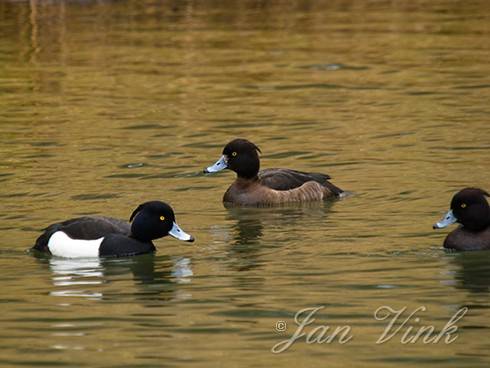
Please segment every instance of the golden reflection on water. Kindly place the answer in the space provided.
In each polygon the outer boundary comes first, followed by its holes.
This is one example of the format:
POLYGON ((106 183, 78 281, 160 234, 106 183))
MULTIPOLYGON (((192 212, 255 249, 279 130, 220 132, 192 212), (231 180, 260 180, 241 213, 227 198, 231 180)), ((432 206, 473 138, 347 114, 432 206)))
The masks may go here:
POLYGON ((126 365, 184 365, 215 366, 218 360, 231 366, 284 365, 376 366, 405 365, 488 366, 488 327, 489 255, 446 254, 440 248, 446 232, 432 232, 431 225, 447 209, 452 193, 466 185, 488 188, 489 112, 489 2, 355 1, 225 2, 170 1, 32 1, 0 2, 0 122, 1 272, 6 302, 2 304, 2 364, 13 366, 46 364, 126 365), (24 253, 44 225, 66 218, 95 212, 127 219, 135 205, 150 199, 168 200, 175 207, 179 223, 198 239, 191 247, 167 238, 157 242, 158 255, 134 259, 80 264, 66 260, 38 259, 24 253), (355 195, 334 203, 274 209, 225 209, 220 198, 234 177, 230 172, 204 177, 200 171, 215 160, 231 137, 247 137, 262 147, 262 167, 285 167, 330 173, 334 183, 355 195), (461 305, 471 309, 462 322, 459 340, 451 345, 373 345, 382 328, 372 317, 381 304, 414 309, 423 304, 429 309, 422 322, 442 326, 461 305), (278 319, 292 323, 296 310, 325 304, 319 319, 334 326, 351 324, 356 335, 352 343, 322 346, 299 343, 282 356, 269 353, 272 346, 294 332, 292 324, 284 335, 273 331, 278 319))

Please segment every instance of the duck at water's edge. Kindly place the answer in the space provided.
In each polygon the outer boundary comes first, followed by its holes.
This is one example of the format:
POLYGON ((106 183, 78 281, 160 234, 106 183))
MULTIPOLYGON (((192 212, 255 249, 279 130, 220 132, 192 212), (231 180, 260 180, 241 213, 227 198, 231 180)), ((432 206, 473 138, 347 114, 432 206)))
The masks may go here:
POLYGON ((182 241, 193 242, 194 238, 182 230, 175 221, 175 216, 173 210, 168 204, 158 201, 152 201, 141 204, 135 209, 130 218, 131 224, 125 221, 109 217, 97 216, 88 216, 76 218, 53 224, 46 228, 43 234, 37 239, 33 249, 39 251, 49 253, 55 256, 70 258, 97 257, 115 257, 130 256, 153 252, 157 249, 151 241, 170 235, 182 241))
POLYGON ((259 171, 260 167, 259 153, 260 149, 250 141, 243 139, 235 139, 227 144, 223 150, 221 158, 213 165, 205 169, 204 173, 214 173, 228 168, 237 174, 237 178, 224 194, 223 203, 242 206, 265 206, 285 203, 318 201, 333 198, 341 197, 344 191, 329 182, 330 176, 318 173, 309 173, 288 169, 267 169, 259 171))

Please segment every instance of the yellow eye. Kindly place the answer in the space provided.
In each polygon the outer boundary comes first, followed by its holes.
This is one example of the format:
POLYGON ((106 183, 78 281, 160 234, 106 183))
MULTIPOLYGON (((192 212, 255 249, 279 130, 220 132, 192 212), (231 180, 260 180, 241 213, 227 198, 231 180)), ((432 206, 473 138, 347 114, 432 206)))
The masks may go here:
POLYGON ((165 220, 165 216, 160 216, 160 220, 163 221, 165 220))
POLYGON ((235 157, 237 156, 237 152, 232 152, 232 156, 235 157))
POLYGON ((464 203, 462 203, 461 206, 461 208, 465 208, 468 206, 464 203))

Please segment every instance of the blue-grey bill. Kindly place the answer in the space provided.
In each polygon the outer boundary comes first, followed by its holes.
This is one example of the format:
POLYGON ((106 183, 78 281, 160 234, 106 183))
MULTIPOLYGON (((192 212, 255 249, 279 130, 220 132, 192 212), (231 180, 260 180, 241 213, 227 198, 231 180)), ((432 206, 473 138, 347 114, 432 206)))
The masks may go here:
POLYGON ((203 171, 206 173, 213 173, 218 172, 222 170, 227 168, 227 159, 225 155, 224 155, 213 165, 208 167, 203 171))
POLYGON ((188 242, 192 242, 195 240, 193 236, 185 232, 179 227, 177 223, 174 222, 173 225, 172 229, 169 231, 169 235, 177 239, 188 242))
POLYGON ((440 221, 433 225, 433 228, 436 229, 441 229, 446 227, 458 221, 454 215, 452 210, 449 210, 440 221))

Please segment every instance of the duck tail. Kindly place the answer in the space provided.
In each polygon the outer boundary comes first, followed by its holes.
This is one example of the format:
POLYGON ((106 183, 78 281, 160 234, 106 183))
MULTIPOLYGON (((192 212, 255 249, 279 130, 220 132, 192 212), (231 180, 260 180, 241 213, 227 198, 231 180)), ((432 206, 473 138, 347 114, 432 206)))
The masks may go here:
POLYGON ((335 196, 340 198, 344 196, 345 192, 341 189, 330 182, 329 181, 325 181, 325 183, 323 184, 329 191, 335 195, 335 196))
POLYGON ((57 224, 53 225, 52 225, 45 229, 45 230, 36 240, 35 245, 31 248, 42 252, 46 252, 49 251, 48 244, 50 238, 53 234, 55 232, 58 230, 58 226, 54 226, 57 225, 57 224))

